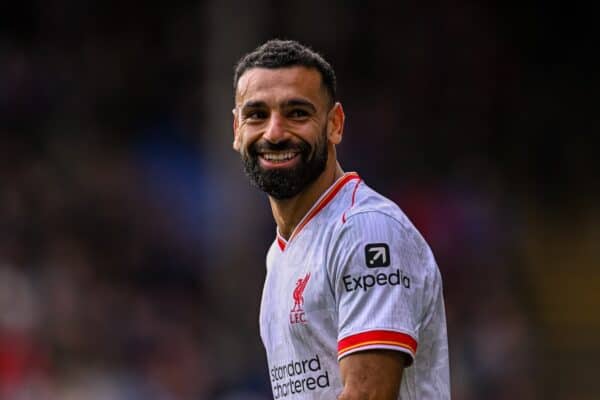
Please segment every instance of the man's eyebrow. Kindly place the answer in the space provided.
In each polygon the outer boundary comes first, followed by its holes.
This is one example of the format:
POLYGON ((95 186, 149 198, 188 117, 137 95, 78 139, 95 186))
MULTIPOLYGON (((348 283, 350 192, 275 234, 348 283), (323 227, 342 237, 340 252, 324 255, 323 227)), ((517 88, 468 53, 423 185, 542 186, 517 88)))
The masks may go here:
MULTIPOLYGON (((290 108, 299 106, 301 107, 305 107, 311 110, 311 112, 316 113, 317 110, 313 103, 307 100, 299 98, 293 98, 288 100, 283 101, 280 105, 281 108, 290 108)), ((246 109, 263 108, 267 107, 267 103, 261 100, 249 100, 241 106, 241 109, 246 109)))
POLYGON ((243 104, 241 108, 243 109, 252 108, 259 108, 266 107, 266 103, 264 101, 256 100, 250 100, 243 104))
POLYGON ((282 108, 288 108, 298 106, 306 107, 310 109, 311 111, 316 113, 317 111, 316 107, 309 101, 302 99, 298 99, 294 99, 286 100, 281 104, 282 108))

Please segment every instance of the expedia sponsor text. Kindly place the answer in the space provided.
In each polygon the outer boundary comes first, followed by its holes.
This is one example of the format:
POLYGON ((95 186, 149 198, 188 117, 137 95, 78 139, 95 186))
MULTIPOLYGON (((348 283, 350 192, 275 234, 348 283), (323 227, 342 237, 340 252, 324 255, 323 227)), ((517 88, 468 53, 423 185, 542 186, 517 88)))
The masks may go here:
POLYGON ((410 278, 402 271, 398 269, 387 274, 384 271, 376 274, 366 274, 355 277, 351 275, 346 275, 342 277, 345 290, 348 292, 359 290, 367 291, 376 286, 395 286, 402 285, 405 289, 410 289, 410 278))

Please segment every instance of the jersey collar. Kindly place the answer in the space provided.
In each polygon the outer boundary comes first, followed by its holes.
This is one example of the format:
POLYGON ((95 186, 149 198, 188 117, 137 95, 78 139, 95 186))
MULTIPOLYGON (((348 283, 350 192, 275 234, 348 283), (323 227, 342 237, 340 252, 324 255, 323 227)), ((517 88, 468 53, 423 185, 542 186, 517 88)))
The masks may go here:
POLYGON ((286 241, 277 229, 276 239, 281 251, 284 251, 288 245, 302 230, 318 213, 330 203, 344 186, 349 182, 353 180, 360 179, 359 175, 355 172, 348 172, 343 175, 334 182, 334 184, 327 189, 314 204, 300 221, 290 236, 289 240, 286 241))

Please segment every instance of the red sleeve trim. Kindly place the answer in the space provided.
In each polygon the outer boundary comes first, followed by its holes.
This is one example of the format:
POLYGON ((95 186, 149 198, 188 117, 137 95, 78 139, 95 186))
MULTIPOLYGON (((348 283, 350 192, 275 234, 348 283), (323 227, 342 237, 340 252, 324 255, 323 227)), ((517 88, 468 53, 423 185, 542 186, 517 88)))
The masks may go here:
POLYGON ((338 358, 350 353, 365 348, 388 348, 401 350, 410 352, 411 356, 414 358, 417 348, 417 341, 408 334, 393 331, 381 330, 373 330, 349 336, 343 339, 338 342, 338 358))

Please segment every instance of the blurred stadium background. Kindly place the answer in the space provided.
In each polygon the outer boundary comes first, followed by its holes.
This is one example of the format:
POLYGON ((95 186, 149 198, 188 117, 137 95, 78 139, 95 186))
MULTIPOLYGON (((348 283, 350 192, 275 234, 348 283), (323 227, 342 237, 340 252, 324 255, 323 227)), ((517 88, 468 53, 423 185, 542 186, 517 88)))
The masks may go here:
POLYGON ((154 1, 5 1, 0 7, 0 398, 4 400, 55 399, 259 400, 271 398, 265 362, 256 320, 266 251, 275 234, 266 198, 251 188, 231 147, 232 67, 239 56, 271 37, 299 39, 324 54, 337 70, 340 96, 347 114, 347 130, 339 153, 345 170, 357 170, 366 182, 401 205, 433 247, 445 281, 451 355, 453 394, 455 400, 560 399, 599 399, 600 278, 597 152, 592 137, 598 134, 597 103, 591 101, 596 71, 587 60, 598 49, 591 36, 592 12, 544 2, 435 2, 430 4, 350 1, 171 1, 159 6, 154 1))

